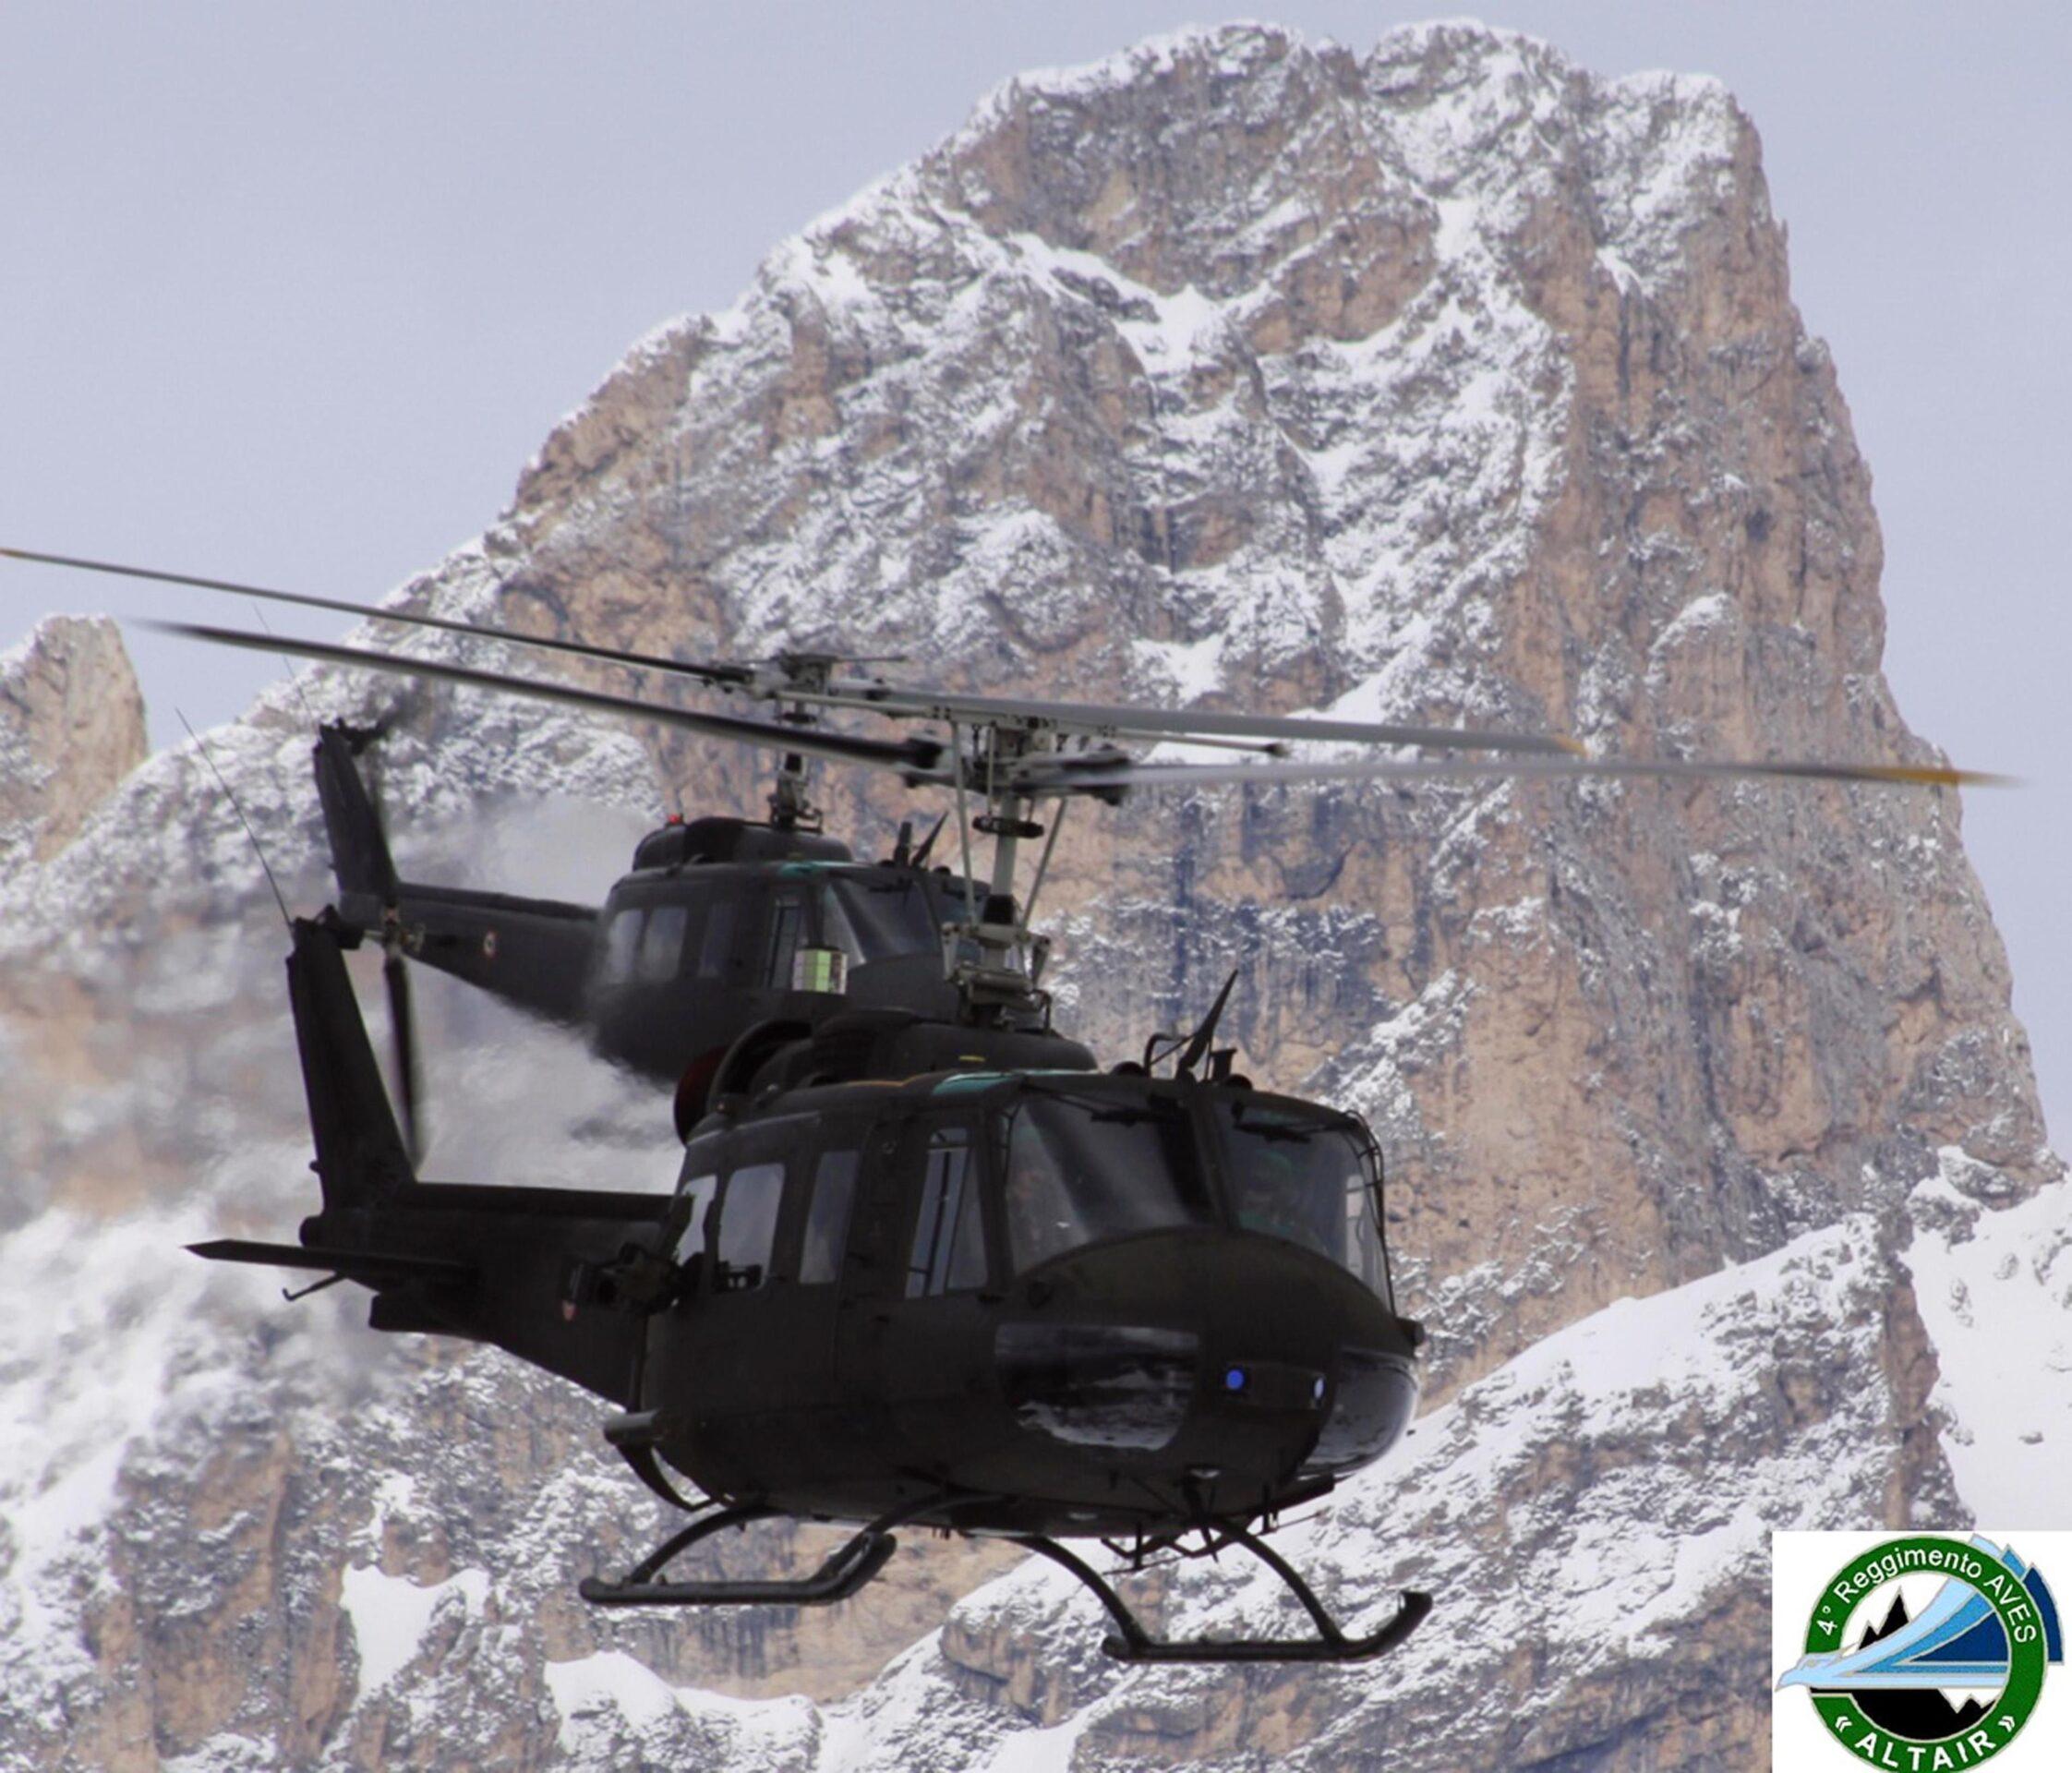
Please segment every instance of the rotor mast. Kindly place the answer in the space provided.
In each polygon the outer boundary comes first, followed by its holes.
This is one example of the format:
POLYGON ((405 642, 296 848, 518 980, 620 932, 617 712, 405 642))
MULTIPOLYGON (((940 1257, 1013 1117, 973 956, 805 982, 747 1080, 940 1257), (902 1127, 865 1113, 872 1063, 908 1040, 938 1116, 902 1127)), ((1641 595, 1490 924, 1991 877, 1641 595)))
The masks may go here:
MULTIPOLYGON (((779 655, 776 661, 776 674, 769 694, 777 706, 777 720, 783 725, 803 729, 819 725, 813 704, 825 698, 838 657, 829 654, 793 652, 779 655)), ((771 826, 778 830, 817 832, 823 827, 823 810, 809 800, 805 754, 799 751, 788 750, 780 754, 777 771, 768 801, 771 826)))
POLYGON ((1032 933, 1029 918, 1050 858, 1051 843, 1046 843, 1028 900, 1018 902, 1016 890, 1022 842, 1047 835, 1054 844, 1065 802, 1059 797, 1049 827, 1033 817, 1041 798, 1021 784, 1022 768, 1032 755, 1054 751, 1056 735, 1034 720, 994 718, 971 722, 971 746, 965 747, 953 724, 951 751, 958 775, 959 818, 965 818, 967 794, 977 794, 984 810, 968 817, 964 844, 963 915, 944 927, 946 974, 958 989, 965 1017, 972 1021, 1048 1022, 1050 998, 1039 983, 1050 949, 1050 938, 1032 933), (972 870, 969 832, 974 830, 994 840, 989 872, 982 884, 972 870))

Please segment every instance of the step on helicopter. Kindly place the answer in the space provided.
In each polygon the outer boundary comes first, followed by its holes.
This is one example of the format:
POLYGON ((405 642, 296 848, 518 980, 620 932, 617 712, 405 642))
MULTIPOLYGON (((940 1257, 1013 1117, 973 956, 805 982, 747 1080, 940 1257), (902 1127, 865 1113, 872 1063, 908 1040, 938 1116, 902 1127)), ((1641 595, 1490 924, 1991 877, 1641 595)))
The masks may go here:
MULTIPOLYGON (((922 876, 931 928, 911 936, 940 971, 924 995, 848 993, 849 955, 825 910, 801 899, 788 995, 826 1000, 746 1020, 679 1104, 685 1158, 671 1194, 421 1181, 366 1033, 343 952, 433 910, 378 868, 318 917, 292 919, 288 980, 322 1201, 292 1245, 225 1238, 193 1247, 207 1258, 299 1269, 369 1288, 373 1327, 488 1341, 616 1405, 603 1435, 655 1493, 693 1518, 625 1576, 581 1584, 599 1606, 819 1605, 852 1597, 884 1568, 906 1526, 1001 1538, 1051 1560, 1086 1584, 1112 1621, 1104 1651, 1127 1662, 1360 1660, 1400 1645, 1431 1607, 1412 1590, 1370 1632, 1347 1632, 1265 1536, 1396 1444, 1415 1410, 1422 1326, 1397 1312, 1383 1228, 1381 1153, 1356 1116, 1254 1087, 1215 1041, 1235 973, 1199 1026, 1109 1068, 1053 1027, 1031 914, 1066 806, 1164 787, 1323 780, 1751 777, 1934 786, 1985 779, 1945 767, 1801 761, 1590 759, 1556 736, 1326 723, 964 695, 844 676, 825 655, 745 665, 687 664, 428 617, 264 595, 661 670, 777 705, 777 721, 748 720, 427 658, 186 624, 166 626, 213 642, 549 700, 742 741, 781 758, 771 819, 724 838, 749 850, 765 939, 790 869, 809 861, 839 878, 848 860, 752 855, 799 833, 806 756, 865 765, 954 795, 961 869, 938 876, 897 852, 887 870, 922 876), (1132 1572, 1160 1561, 1243 1550, 1276 1574, 1312 1622, 1305 1637, 1159 1638, 1070 1541, 1092 1539, 1132 1572), (716 1533, 775 1514, 856 1528, 811 1576, 765 1581, 669 1579, 669 1565, 716 1533), (1296 737, 1499 753, 1497 756, 1159 762, 1124 747, 1175 737, 1282 752, 1296 737), (843 707, 947 732, 888 742, 826 730, 817 712, 843 707), (1027 893, 1018 896, 1018 845, 1047 838, 1027 893), (993 840, 984 878, 971 865, 972 831, 993 840)), ((644 875, 695 874, 693 826, 614 890, 608 915, 635 909, 644 875)), ((777 975, 766 972, 709 1023, 751 1018, 777 975)), ((250 593, 251 588, 42 555, 23 557, 250 593)))

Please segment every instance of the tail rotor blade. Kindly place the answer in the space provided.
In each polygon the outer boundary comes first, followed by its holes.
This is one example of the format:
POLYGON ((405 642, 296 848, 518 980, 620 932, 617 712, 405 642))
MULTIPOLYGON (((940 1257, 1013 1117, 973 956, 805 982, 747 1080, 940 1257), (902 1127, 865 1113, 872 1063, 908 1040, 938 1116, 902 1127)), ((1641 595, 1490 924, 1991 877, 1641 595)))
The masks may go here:
POLYGON ((410 985, 405 962, 397 945, 389 944, 382 967, 387 990, 402 1128, 413 1166, 422 1161, 422 1146, 419 1108, 422 1096, 421 1079, 416 1045, 410 985))

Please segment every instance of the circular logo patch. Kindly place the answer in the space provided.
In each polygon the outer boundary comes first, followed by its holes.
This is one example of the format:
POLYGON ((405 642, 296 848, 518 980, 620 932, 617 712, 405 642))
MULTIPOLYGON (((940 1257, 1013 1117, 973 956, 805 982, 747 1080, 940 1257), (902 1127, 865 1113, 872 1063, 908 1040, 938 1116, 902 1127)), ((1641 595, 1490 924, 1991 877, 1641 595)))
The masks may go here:
POLYGON ((2011 1550, 1998 1551, 1987 1540, 1921 1536, 1889 1539, 1856 1556, 1825 1584, 1807 1624, 1802 1658, 1777 1684, 1806 1687, 1829 1736, 1865 1765, 1915 1773, 1977 1767, 2014 1741, 2039 1704, 2048 1662, 2060 1657, 2056 1610, 2042 1577, 2011 1550))

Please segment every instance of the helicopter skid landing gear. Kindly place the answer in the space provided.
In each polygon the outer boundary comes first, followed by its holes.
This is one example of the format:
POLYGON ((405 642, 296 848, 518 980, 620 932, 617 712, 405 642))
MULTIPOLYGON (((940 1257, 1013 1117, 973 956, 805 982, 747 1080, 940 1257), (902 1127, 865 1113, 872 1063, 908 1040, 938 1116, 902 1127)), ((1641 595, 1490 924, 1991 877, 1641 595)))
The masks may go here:
POLYGON ((1114 1588, 1082 1559, 1054 1540, 1040 1535, 1020 1536, 1014 1541, 1051 1560, 1075 1575, 1099 1598, 1120 1631, 1103 1639, 1103 1653, 1119 1661, 1138 1663, 1322 1662, 1365 1660, 1383 1655, 1405 1640, 1431 1610, 1430 1596, 1405 1590, 1396 1614, 1378 1632, 1360 1637, 1347 1637, 1294 1567, 1250 1532, 1239 1527, 1223 1527, 1221 1542, 1243 1546, 1281 1576, 1317 1625, 1317 1636, 1293 1639, 1211 1639, 1163 1640, 1152 1638, 1114 1588))
POLYGON ((578 1586, 582 1599, 599 1606, 714 1606, 756 1604, 802 1606, 832 1604, 850 1598, 875 1577, 893 1555, 898 1543, 889 1529, 940 1502, 940 1495, 931 1495, 872 1521, 834 1551, 812 1575, 798 1579, 674 1582, 656 1579, 666 1566, 694 1545, 723 1530, 782 1514, 784 1511, 750 1503, 727 1506, 686 1526, 619 1583, 591 1576, 578 1586))

